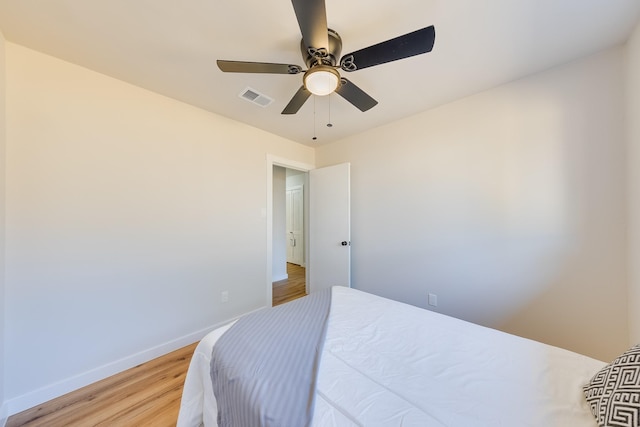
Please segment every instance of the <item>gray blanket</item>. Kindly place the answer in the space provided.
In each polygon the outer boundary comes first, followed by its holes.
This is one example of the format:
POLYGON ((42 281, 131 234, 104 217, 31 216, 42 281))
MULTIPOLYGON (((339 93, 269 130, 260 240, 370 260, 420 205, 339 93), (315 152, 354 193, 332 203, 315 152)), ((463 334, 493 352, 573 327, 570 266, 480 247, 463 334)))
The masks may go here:
POLYGON ((331 302, 331 288, 277 307, 264 309, 239 319, 217 342, 212 350, 211 373, 214 393, 218 408, 218 426, 223 427, 301 427, 310 425, 313 413, 317 375, 331 302))

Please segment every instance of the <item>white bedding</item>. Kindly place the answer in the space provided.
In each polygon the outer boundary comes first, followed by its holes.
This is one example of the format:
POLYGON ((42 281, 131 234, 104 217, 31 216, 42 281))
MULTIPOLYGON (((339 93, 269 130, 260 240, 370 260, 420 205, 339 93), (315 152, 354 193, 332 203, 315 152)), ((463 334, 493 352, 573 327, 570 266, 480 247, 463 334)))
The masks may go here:
MULTIPOLYGON (((587 427, 596 425, 582 394, 582 386, 606 363, 571 352, 344 287, 335 287, 323 353, 319 372, 313 426, 422 426, 479 427, 486 426, 587 427)), ((209 373, 211 350, 217 339, 231 324, 208 334, 196 348, 186 379, 177 427, 216 426, 216 406, 209 373)))

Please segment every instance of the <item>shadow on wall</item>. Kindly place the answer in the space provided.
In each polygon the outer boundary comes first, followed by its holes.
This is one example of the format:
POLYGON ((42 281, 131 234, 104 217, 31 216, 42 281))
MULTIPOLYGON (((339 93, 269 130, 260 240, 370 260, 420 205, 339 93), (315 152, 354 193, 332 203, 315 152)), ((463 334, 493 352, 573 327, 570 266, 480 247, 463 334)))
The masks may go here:
MULTIPOLYGON (((401 135, 380 135, 376 140, 393 137, 399 152, 387 155, 383 165, 372 151, 378 149, 374 143, 368 146, 367 160, 354 162, 353 193, 356 200, 354 211, 354 284, 363 290, 427 308, 427 291, 440 295, 436 311, 601 358, 619 353, 621 317, 615 310, 624 309, 624 299, 615 307, 597 307, 603 299, 610 302, 621 296, 624 283, 623 174, 624 157, 616 130, 615 107, 603 121, 604 125, 587 123, 590 117, 599 117, 607 107, 582 105, 581 85, 564 89, 559 97, 529 83, 520 88, 517 83, 503 92, 497 91, 431 112, 407 125, 408 129, 390 128, 389 134, 407 132, 401 135), (604 310, 605 324, 587 314, 588 310, 604 310), (595 344, 586 328, 593 328, 595 335, 612 338, 595 344), (358 206, 367 206, 366 211, 358 211, 358 206)), ((603 105, 615 105, 613 97, 603 105)))

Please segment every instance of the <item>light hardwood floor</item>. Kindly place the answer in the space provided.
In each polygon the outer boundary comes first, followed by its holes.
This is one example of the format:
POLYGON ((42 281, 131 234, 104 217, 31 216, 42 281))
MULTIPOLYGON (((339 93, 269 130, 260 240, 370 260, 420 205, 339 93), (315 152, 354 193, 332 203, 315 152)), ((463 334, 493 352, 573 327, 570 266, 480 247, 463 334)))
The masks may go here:
POLYGON ((275 306, 301 297, 306 295, 305 276, 306 272, 305 268, 295 264, 287 263, 287 271, 288 279, 276 282, 273 283, 273 305, 275 306))
MULTIPOLYGON (((133 426, 175 427, 176 423, 184 381, 190 360, 197 343, 195 343, 153 360, 30 409, 12 416, 8 419, 6 427, 26 426, 31 427, 46 427, 133 426)), ((273 283, 273 306, 278 305, 305 296, 304 284, 305 269, 288 263, 288 280, 273 283)))
POLYGON ((175 426, 185 376, 196 343, 173 352, 40 405, 10 417, 6 427, 25 426, 45 426, 49 427, 76 426, 175 426))

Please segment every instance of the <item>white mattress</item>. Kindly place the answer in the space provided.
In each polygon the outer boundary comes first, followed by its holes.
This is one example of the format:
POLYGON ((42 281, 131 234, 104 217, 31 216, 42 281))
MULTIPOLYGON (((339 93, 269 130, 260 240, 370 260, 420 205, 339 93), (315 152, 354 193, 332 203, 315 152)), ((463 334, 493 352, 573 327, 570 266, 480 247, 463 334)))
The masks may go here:
MULTIPOLYGON (((334 287, 326 339, 319 372, 313 426, 422 426, 475 427, 487 426, 578 427, 597 426, 582 395, 582 386, 606 363, 578 354, 344 287, 334 287)), ((211 350, 219 336, 232 325, 212 331, 196 348, 186 379, 177 427, 216 426, 216 406, 209 373, 211 350)))

